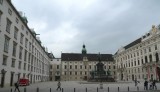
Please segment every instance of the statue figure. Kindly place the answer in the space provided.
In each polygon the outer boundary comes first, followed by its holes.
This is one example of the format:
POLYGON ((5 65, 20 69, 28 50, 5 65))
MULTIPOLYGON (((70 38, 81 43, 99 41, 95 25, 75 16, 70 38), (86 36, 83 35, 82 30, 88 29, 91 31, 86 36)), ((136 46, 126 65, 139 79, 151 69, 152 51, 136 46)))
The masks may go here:
POLYGON ((107 75, 110 76, 111 74, 111 72, 108 68, 107 75))
POLYGON ((156 29, 155 25, 152 25, 152 34, 155 34, 157 31, 157 27, 156 29))

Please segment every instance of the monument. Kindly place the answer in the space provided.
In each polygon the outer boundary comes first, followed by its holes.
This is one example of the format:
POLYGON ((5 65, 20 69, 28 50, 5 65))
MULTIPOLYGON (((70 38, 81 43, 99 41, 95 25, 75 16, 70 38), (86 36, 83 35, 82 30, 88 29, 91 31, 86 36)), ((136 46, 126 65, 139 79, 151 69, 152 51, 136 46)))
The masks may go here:
POLYGON ((107 75, 106 72, 104 69, 104 65, 101 61, 101 57, 100 52, 98 56, 98 61, 100 61, 96 64, 96 68, 95 71, 91 71, 90 74, 91 76, 90 81, 104 82, 114 82, 115 81, 114 78, 113 79, 109 69, 107 71, 107 75))

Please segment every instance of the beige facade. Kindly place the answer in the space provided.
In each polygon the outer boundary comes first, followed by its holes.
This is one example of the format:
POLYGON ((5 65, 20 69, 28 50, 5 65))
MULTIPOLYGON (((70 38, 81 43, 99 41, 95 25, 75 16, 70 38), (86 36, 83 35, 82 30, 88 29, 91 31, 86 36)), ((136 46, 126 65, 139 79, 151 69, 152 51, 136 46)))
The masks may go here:
POLYGON ((159 80, 158 72, 157 67, 159 67, 160 63, 160 59, 159 61, 160 55, 160 26, 155 27, 154 25, 153 25, 151 30, 146 34, 129 44, 125 46, 120 48, 114 56, 114 59, 116 63, 117 71, 117 80, 122 80, 129 81, 137 79, 137 80, 141 80, 148 79, 148 80, 153 79, 159 80))
MULTIPOLYGON (((66 61, 62 61, 62 73, 61 77, 63 81, 73 81, 88 80, 86 79, 90 77, 90 72, 94 70, 95 70, 96 67, 94 66, 99 62, 97 61, 87 61, 87 64, 84 64, 84 61, 68 61, 70 62, 66 61)), ((103 64, 105 64, 104 68, 106 72, 109 68, 111 72, 111 76, 112 75, 115 77, 116 72, 115 69, 115 64, 114 66, 113 62, 103 62, 103 64)))

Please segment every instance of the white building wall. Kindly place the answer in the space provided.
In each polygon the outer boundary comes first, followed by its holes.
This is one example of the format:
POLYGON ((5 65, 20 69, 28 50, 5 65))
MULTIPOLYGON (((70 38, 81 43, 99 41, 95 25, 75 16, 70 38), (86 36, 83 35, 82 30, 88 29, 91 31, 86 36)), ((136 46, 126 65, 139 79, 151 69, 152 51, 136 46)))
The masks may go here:
MULTIPOLYGON (((12 6, 12 4, 10 4, 8 0, 3 0, 3 2, 4 3, 0 4, 0 10, 2 13, 0 24, 0 72, 3 68, 6 71, 4 83, 4 86, 8 86, 10 85, 11 77, 11 72, 15 72, 14 73, 13 83, 17 81, 19 72, 20 74, 20 78, 24 77, 23 76, 23 74, 25 74, 24 78, 25 77, 30 79, 30 82, 32 79, 32 83, 40 81, 45 81, 49 80, 49 71, 50 59, 48 56, 48 54, 37 41, 33 35, 32 34, 30 30, 26 24, 21 20, 20 16, 18 16, 16 12, 12 6), (8 53, 4 52, 4 46, 5 36, 9 37, 10 38, 9 43, 9 49, 8 53), (6 24, 7 24, 6 20, 7 18, 12 22, 11 24, 10 33, 6 32, 6 24), (17 43, 16 56, 17 57, 12 56, 13 46, 13 41, 17 43), (14 37, 14 28, 17 27, 19 31, 18 32, 17 41, 14 37), (7 61, 7 65, 2 65, 3 59, 3 55, 4 55, 8 56, 7 61), (22 55, 22 59, 19 59, 19 48, 20 46, 23 47, 22 55), (21 32, 24 35, 23 40, 23 44, 20 43, 21 32), (12 59, 15 59, 15 67, 11 67, 12 59), (24 56, 25 50, 27 51, 26 60, 25 62, 24 60, 24 56), (25 47, 25 39, 28 39, 27 47, 25 47), (19 61, 21 61, 21 69, 18 68, 19 61), (29 49, 29 42, 32 44, 31 49, 30 51, 29 49), (29 61, 29 53, 33 56, 33 61, 31 56, 29 61), (24 63, 26 63, 26 68, 24 71, 24 63), (18 19, 18 23, 17 24, 16 19, 18 19), (31 67, 33 67, 32 71, 31 72, 31 67), (11 12, 11 14, 8 13, 11 12), (29 65, 30 67, 27 66, 29 65), (23 29, 22 27, 23 25, 23 29), (32 48, 33 47, 35 48, 32 48)), ((0 74, 0 85, 1 83, 2 74, 0 74)))

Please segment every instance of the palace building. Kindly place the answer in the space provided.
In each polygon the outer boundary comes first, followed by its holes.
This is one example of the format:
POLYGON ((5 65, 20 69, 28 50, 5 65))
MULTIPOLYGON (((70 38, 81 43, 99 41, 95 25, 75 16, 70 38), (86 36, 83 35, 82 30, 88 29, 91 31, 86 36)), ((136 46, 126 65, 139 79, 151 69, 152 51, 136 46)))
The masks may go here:
POLYGON ((41 45, 41 42, 39 38, 33 29, 30 29, 27 24, 28 23, 27 19, 23 14, 22 12, 18 12, 11 2, 11 0, 0 0, 0 85, 1 87, 8 86, 14 86, 12 85, 20 79, 18 78, 29 78, 31 84, 32 83, 42 81, 48 81, 49 79, 49 70, 50 62, 53 57, 52 53, 48 53, 47 49, 45 49, 45 47, 41 45))
MULTIPOLYGON (((89 80, 89 79, 91 76, 91 72, 96 70, 96 65, 99 61, 98 60, 98 56, 97 56, 98 54, 87 53, 87 51, 85 47, 85 45, 83 45, 82 52, 83 53, 62 53, 61 56, 61 80, 64 81, 74 81, 89 80)), ((115 64, 113 60, 112 54, 101 54, 101 61, 104 65, 104 69, 106 72, 107 73, 108 68, 111 72, 111 74, 115 79, 116 75, 116 69, 115 64)))
POLYGON ((114 57, 115 63, 116 61, 117 71, 117 76, 118 80, 126 80, 124 81, 131 80, 145 80, 143 79, 154 80, 152 79, 160 80, 160 69, 159 71, 160 63, 160 30, 160 26, 157 26, 153 25, 151 30, 147 33, 141 37, 127 45, 123 47, 122 47, 115 53, 114 57))

